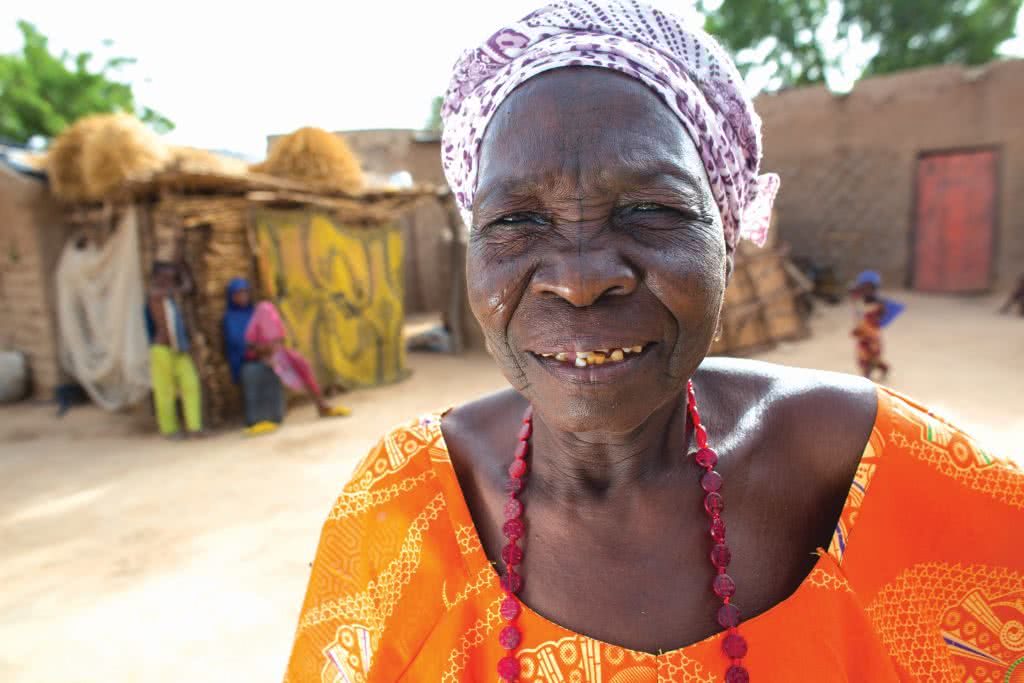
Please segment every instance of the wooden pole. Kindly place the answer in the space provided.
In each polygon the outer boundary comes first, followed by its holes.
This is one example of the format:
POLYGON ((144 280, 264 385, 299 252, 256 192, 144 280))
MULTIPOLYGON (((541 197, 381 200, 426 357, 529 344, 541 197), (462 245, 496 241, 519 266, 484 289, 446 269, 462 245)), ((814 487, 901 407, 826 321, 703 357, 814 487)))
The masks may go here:
POLYGON ((466 245, 463 236, 465 232, 462 220, 455 204, 453 196, 449 191, 441 200, 444 204, 448 218, 450 261, 450 279, 447 322, 452 341, 452 351, 456 354, 463 353, 466 346, 465 327, 463 318, 465 294, 465 259, 466 245))

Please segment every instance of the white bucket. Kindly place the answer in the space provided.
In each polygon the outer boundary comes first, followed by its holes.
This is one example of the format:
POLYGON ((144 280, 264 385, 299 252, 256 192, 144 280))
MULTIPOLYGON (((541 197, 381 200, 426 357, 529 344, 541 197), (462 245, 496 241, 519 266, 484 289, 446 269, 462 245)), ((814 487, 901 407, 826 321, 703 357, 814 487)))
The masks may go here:
POLYGON ((28 365, 24 354, 18 351, 0 351, 0 403, 14 402, 23 399, 28 392, 28 365))

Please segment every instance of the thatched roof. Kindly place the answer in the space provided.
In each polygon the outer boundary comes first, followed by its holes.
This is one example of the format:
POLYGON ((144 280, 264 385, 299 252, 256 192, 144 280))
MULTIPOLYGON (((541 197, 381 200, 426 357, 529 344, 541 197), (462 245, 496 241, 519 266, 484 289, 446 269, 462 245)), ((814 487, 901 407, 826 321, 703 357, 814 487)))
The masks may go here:
POLYGON ((342 138, 325 130, 313 127, 304 127, 275 141, 269 152, 267 159, 256 169, 280 178, 304 182, 330 190, 351 193, 360 191, 366 184, 359 160, 342 138))
POLYGON ((339 199, 353 201, 376 201, 396 197, 414 197, 444 195, 449 189, 430 185, 422 185, 406 189, 378 188, 367 188, 358 192, 349 193, 331 190, 315 184, 285 179, 263 174, 249 173, 242 175, 213 172, 198 172, 169 170, 157 173, 148 178, 135 180, 126 183, 111 198, 122 200, 132 199, 136 200, 172 193, 199 194, 243 195, 255 192, 272 192, 306 198, 339 199))

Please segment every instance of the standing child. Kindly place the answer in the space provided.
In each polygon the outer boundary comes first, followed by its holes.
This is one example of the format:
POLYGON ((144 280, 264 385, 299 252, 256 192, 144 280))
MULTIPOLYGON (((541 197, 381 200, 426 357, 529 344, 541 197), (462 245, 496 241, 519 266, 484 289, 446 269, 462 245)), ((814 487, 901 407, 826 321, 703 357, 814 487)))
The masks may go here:
POLYGON ((876 370, 881 371, 881 380, 885 382, 891 367, 882 357, 882 337, 881 330, 895 319, 904 309, 904 304, 880 296, 878 291, 881 286, 881 276, 875 271, 860 272, 849 292, 857 304, 856 314, 856 325, 851 334, 856 338, 857 360, 864 377, 871 379, 876 370))
POLYGON ((145 311, 146 322, 150 345, 150 369, 155 409, 160 433, 167 438, 182 438, 177 412, 176 399, 180 394, 186 430, 189 435, 198 435, 202 429, 200 384, 190 352, 190 341, 176 296, 187 292, 191 285, 184 270, 171 263, 157 261, 154 265, 145 311))

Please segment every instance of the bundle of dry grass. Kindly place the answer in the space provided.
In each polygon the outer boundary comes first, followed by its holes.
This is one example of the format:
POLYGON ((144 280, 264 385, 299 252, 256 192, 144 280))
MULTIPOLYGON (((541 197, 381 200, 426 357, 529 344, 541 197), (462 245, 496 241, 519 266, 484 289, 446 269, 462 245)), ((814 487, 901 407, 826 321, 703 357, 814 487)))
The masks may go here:
POLYGON ((128 180, 144 178, 164 168, 169 159, 169 151, 156 134, 135 117, 127 114, 106 114, 88 118, 96 121, 90 124, 91 133, 86 137, 81 156, 81 172, 88 198, 98 200, 106 197, 128 180))
POLYGON ((352 194, 360 192, 364 187, 365 181, 358 159, 343 139, 320 128, 304 127, 278 140, 273 146, 264 165, 264 172, 274 176, 308 183, 327 190, 333 190, 352 194))
POLYGON ((60 199, 69 202, 78 202, 87 200, 89 196, 84 177, 81 161, 84 148, 89 138, 94 134, 100 123, 96 117, 85 117, 67 128, 53 141, 47 154, 45 167, 49 178, 52 193, 60 199))
POLYGON ((201 149, 188 147, 170 147, 167 170, 193 174, 211 174, 241 176, 248 173, 248 165, 244 161, 201 149))
POLYGON ((265 160, 257 163, 250 164, 248 168, 250 173, 263 174, 267 174, 267 165, 265 160))

